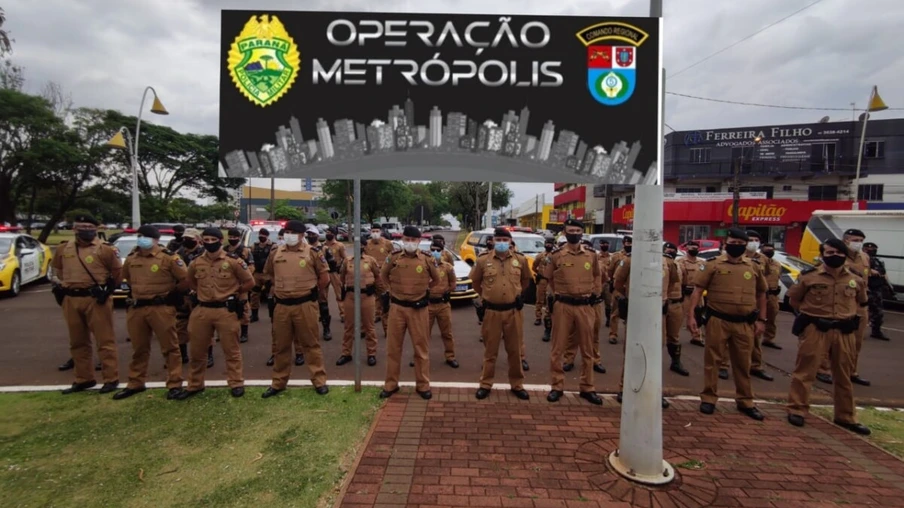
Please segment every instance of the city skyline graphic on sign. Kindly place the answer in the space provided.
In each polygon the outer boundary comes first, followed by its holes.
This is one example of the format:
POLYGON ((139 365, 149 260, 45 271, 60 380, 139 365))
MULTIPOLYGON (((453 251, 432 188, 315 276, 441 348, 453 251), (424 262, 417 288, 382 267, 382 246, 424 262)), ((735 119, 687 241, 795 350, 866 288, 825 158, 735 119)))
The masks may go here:
POLYGON ((401 106, 397 104, 389 108, 385 119, 373 119, 368 124, 344 117, 330 123, 320 117, 314 126, 315 138, 304 139, 302 129, 310 131, 312 126, 302 126, 294 114, 273 133, 273 143, 265 143, 258 151, 234 150, 224 156, 224 169, 228 177, 263 178, 299 178, 328 176, 330 166, 343 166, 355 160, 389 158, 397 160, 404 157, 445 153, 462 157, 462 164, 478 166, 504 162, 533 166, 544 171, 550 181, 556 181, 564 176, 592 183, 635 185, 657 184, 657 162, 653 161, 648 168, 637 169, 634 165, 642 148, 641 142, 615 141, 608 150, 600 145, 589 146, 575 131, 557 128, 553 120, 547 120, 540 131, 530 130, 530 109, 526 105, 517 113, 513 110, 501 113, 498 122, 490 119, 477 120, 455 111, 445 113, 435 106, 430 109, 428 124, 415 124, 415 102, 408 97, 401 106))

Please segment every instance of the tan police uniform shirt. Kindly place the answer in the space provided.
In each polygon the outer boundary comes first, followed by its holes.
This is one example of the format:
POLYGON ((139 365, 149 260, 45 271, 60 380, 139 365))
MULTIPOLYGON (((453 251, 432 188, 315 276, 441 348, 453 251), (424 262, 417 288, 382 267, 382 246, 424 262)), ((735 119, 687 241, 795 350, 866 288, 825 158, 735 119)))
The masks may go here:
POLYGON ((248 269, 253 275, 254 269, 254 261, 251 249, 239 243, 235 248, 227 243, 223 245, 223 250, 228 254, 234 254, 244 261, 248 267, 248 269))
POLYGON ((395 253, 388 257, 381 268, 381 278, 388 283, 391 296, 401 301, 412 302, 417 302, 427 297, 430 282, 439 278, 439 273, 432 260, 421 251, 417 251, 413 254, 401 253, 395 253))
POLYGON ((779 289, 782 266, 779 262, 764 255, 761 255, 760 259, 763 267, 764 277, 766 278, 767 286, 770 291, 779 289))
POLYGON ((51 263, 64 288, 73 289, 86 289, 98 285, 104 285, 109 278, 113 278, 116 284, 121 283, 121 272, 122 264, 119 256, 115 248, 96 238, 89 245, 81 246, 74 240, 59 245, 54 254, 51 263))
POLYGON ((348 257, 346 251, 345 245, 337 240, 333 240, 331 241, 327 241, 322 244, 325 248, 329 250, 333 258, 337 264, 348 257))
POLYGON ((692 259, 686 256, 675 261, 679 269, 683 286, 692 292, 698 274, 702 271, 705 264, 705 260, 695 257, 692 259))
POLYGON ((526 259, 522 254, 512 251, 503 254, 495 253, 479 257, 470 274, 474 290, 487 302, 498 305, 503 305, 513 303, 529 285, 531 277, 526 259))
POLYGON ((568 246, 558 249, 552 253, 552 258, 546 268, 545 276, 553 287, 553 294, 575 298, 581 298, 601 294, 602 287, 601 282, 600 266, 596 258, 596 254, 580 244, 577 249, 573 249, 568 246))
POLYGON ((787 292, 788 297, 792 307, 799 305, 799 312, 814 317, 820 318, 844 320, 852 318, 858 313, 860 305, 866 303, 868 299, 866 285, 862 279, 844 267, 837 276, 826 271, 825 266, 821 266, 802 272, 795 283, 787 292))
POLYGON ((317 252, 309 245, 301 242, 293 248, 286 245, 280 246, 271 253, 264 268, 264 273, 272 277, 274 294, 277 298, 284 299, 301 298, 309 295, 314 289, 318 288, 320 276, 328 271, 328 265, 322 252, 317 252))
POLYGON ((187 267, 180 257, 158 245, 146 251, 136 248, 127 256, 122 268, 122 278, 130 285, 132 298, 138 300, 150 300, 156 297, 164 297, 179 286, 181 290, 187 288, 187 267))
POLYGON ((663 293, 669 300, 680 300, 682 297, 682 286, 683 282, 681 277, 681 273, 675 260, 666 256, 663 256, 664 263, 663 268, 663 278, 664 282, 663 293))
POLYGON ((245 261, 228 255, 222 248, 212 259, 207 253, 198 257, 189 265, 188 276, 191 289, 196 291, 199 302, 224 302, 230 297, 239 293, 240 289, 250 281, 253 285, 253 277, 245 261))
POLYGON ((759 265, 750 259, 743 257, 734 261, 724 254, 708 261, 703 269, 695 279, 695 286, 707 291, 707 306, 717 312, 738 317, 748 315, 758 309, 757 295, 764 293, 767 289, 766 280, 759 265))
POLYGON ((429 288, 429 296, 432 298, 441 298, 446 292, 450 292, 454 290, 456 286, 457 279, 454 272, 454 268, 452 264, 441 261, 436 267, 438 272, 438 276, 437 279, 431 281, 429 288))
POLYGON ((613 283, 616 296, 627 297, 629 293, 630 279, 631 256, 626 255, 615 262, 614 267, 613 283))
POLYGON ((630 257, 628 253, 623 250, 620 250, 610 256, 608 272, 609 279, 614 279, 615 270, 616 271, 621 261, 630 257))
POLYGON ((381 238, 376 240, 370 239, 364 244, 364 253, 372 257, 376 260, 378 269, 381 269, 387 258, 393 251, 393 245, 391 241, 384 238, 381 238))
MULTIPOLYGON (((362 292, 367 286, 374 285, 376 289, 376 294, 382 294, 385 290, 380 271, 376 261, 373 257, 366 254, 362 254, 361 259, 361 278, 362 292)), ((342 264, 340 268, 339 274, 342 278, 344 287, 349 288, 353 288, 355 275, 354 256, 347 256, 342 264)))
POLYGON ((446 251, 445 246, 441 254, 441 260, 444 262, 454 266, 454 262, 455 260, 452 254, 447 250, 446 251))

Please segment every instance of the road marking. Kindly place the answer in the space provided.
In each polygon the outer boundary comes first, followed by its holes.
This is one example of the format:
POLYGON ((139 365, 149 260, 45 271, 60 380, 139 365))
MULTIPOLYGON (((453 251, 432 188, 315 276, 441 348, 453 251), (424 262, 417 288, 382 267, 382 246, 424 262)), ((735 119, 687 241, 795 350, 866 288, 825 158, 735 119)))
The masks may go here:
POLYGON ((898 329, 884 326, 883 325, 882 330, 888 331, 892 331, 902 333, 904 333, 904 329, 898 329))

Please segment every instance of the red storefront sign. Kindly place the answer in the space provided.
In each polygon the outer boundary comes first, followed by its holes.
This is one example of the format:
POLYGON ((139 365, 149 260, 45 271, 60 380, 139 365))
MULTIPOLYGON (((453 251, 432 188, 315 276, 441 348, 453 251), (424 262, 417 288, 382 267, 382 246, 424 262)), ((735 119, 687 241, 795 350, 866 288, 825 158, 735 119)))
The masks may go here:
MULTIPOLYGON (((777 199, 741 199, 738 206, 739 224, 752 225, 790 225, 794 223, 806 224, 815 210, 851 210, 853 202, 849 201, 801 201, 777 199)), ((733 204, 732 199, 722 201, 694 201, 690 202, 666 201, 663 205, 665 222, 678 222, 683 224, 718 223, 730 224, 732 220, 733 204)), ((634 204, 616 208, 613 212, 613 222, 617 224, 627 224, 633 222, 634 204)), ((860 201, 860 209, 866 209, 866 202, 860 201)))
POLYGON ((633 223, 634 213, 634 205, 630 204, 614 209, 613 212, 612 219, 614 224, 626 224, 633 223))
POLYGON ((571 211, 572 217, 577 220, 583 220, 585 215, 585 209, 583 208, 576 208, 571 211))

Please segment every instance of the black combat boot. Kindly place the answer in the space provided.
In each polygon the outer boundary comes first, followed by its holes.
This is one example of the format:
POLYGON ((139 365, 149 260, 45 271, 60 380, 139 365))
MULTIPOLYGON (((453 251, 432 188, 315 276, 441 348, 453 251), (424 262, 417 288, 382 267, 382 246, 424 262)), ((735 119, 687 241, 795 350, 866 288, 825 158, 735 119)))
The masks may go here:
POLYGON ((252 309, 251 311, 250 322, 254 323, 259 321, 259 309, 252 309))
POLYGON ((681 344, 667 344, 668 353, 671 358, 670 370, 684 376, 689 376, 689 371, 685 369, 681 363, 680 357, 681 357, 681 344))
POLYGON ((248 342, 248 325, 241 325, 241 333, 239 342, 244 343, 248 342))
POLYGON ((211 368, 214 366, 213 347, 214 346, 210 346, 208 347, 207 368, 211 368))

